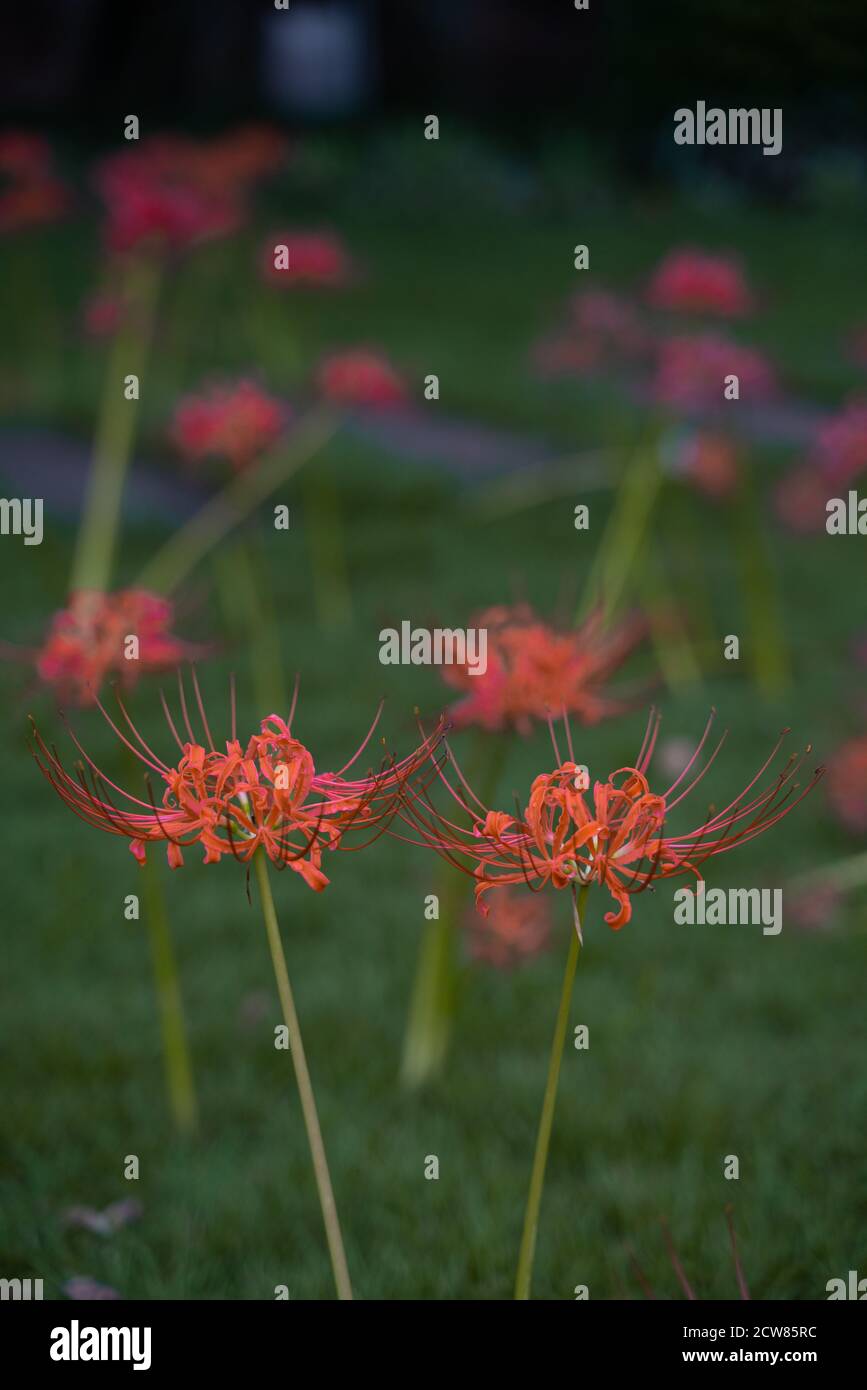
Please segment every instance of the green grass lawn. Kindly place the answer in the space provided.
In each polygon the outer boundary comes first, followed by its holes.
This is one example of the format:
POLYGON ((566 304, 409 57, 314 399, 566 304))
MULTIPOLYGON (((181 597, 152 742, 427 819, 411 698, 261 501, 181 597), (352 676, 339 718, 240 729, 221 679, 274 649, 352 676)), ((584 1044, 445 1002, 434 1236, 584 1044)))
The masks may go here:
MULTIPOLYGON (((7 1275, 42 1277, 51 1298, 72 1275, 87 1274, 133 1298, 268 1298, 284 1283, 293 1298, 330 1298, 333 1288, 289 1057, 272 1045, 279 1014, 257 897, 234 862, 163 874, 177 947, 202 1115, 198 1139, 176 1140, 167 1110, 145 927, 123 919, 124 895, 140 890, 139 871, 124 842, 92 833, 55 799, 24 748, 27 709, 62 743, 58 714, 18 666, 0 666, 7 716, 2 737, 5 790, 2 1050, 6 1065, 0 1160, 0 1268, 7 1275), (143 1202, 143 1219, 108 1239, 61 1226, 63 1208, 132 1196, 143 1202), (140 1181, 123 1180, 128 1154, 140 1157, 140 1181)), ((593 1298, 642 1297, 627 1252, 631 1246, 659 1295, 679 1296, 658 1225, 664 1217, 699 1297, 737 1297, 723 1210, 731 1202, 752 1297, 823 1299, 827 1281, 865 1263, 864 896, 852 896, 832 931, 763 937, 756 927, 677 927, 666 887, 637 899, 633 923, 615 935, 602 922, 608 895, 593 892, 570 1021, 590 1026, 590 1050, 566 1049, 538 1242, 534 1297, 568 1299, 584 1283, 593 1298), (739 1181, 722 1176, 729 1154, 740 1157, 739 1181)), ((347 208, 320 192, 302 216, 275 192, 274 223, 336 223, 366 267, 366 280, 347 293, 270 301, 244 275, 256 237, 233 253, 213 246, 169 289, 163 342, 143 397, 144 443, 155 453, 173 397, 210 373, 259 366, 272 387, 297 386, 310 355, 343 341, 376 341, 419 373, 440 373, 443 410, 581 448, 618 435, 612 406, 577 388, 545 386, 527 376, 527 347, 575 285, 571 245, 591 244, 593 275, 613 286, 633 286, 674 241, 737 247, 768 304, 750 337, 774 352, 793 391, 833 404, 854 382, 838 351, 860 275, 856 230, 828 219, 740 209, 718 214, 660 203, 581 216, 444 207, 426 222, 392 203, 347 208)), ((273 881, 357 1296, 368 1299, 509 1297, 570 920, 567 896, 556 896, 553 950, 514 974, 473 969, 460 1003, 452 1053, 442 1081, 411 1097, 398 1088, 401 1041, 427 894, 440 891, 442 866, 422 850, 383 839, 363 855, 332 857, 328 892, 314 896, 293 873, 273 881), (439 1181, 424 1179, 426 1156, 439 1157, 439 1181)), ((353 597, 352 624, 333 635, 316 626, 299 480, 285 488, 294 524, 267 539, 265 556, 287 679, 302 673, 297 731, 324 767, 339 765, 364 734, 381 694, 388 697, 383 730, 397 753, 414 742, 413 705, 434 716, 448 695, 434 670, 380 666, 378 630, 401 622, 464 626, 479 607, 524 594, 545 614, 586 575, 612 499, 594 499, 590 532, 573 530, 571 497, 481 525, 466 486, 339 436, 327 451, 339 487, 353 597)), ((698 737, 713 704, 732 735, 693 814, 746 784, 784 723, 821 758, 864 723, 847 645, 863 624, 863 539, 792 540, 778 531, 766 502, 764 523, 794 662, 795 681, 777 705, 761 701, 740 663, 662 701, 665 734, 698 737)), ((99 396, 100 352, 80 346, 71 318, 94 260, 84 226, 66 238, 60 227, 15 252, 49 292, 31 317, 24 283, 6 342, 8 419, 87 431, 99 396)), ((830 821, 822 787, 781 826, 709 867, 711 884, 770 885, 859 848, 830 821)), ((666 532, 666 561, 676 590, 704 583, 719 634, 747 628, 728 531, 719 510, 695 502, 683 537, 666 532)), ((0 543, 6 641, 33 642, 63 598, 74 536, 53 521, 39 550, 0 543)), ((226 707, 228 671, 238 673, 242 730, 260 718, 247 646, 230 640, 201 671, 212 726, 226 707)), ((634 759, 646 721, 641 710, 579 735, 576 756, 601 775, 634 759)), ((551 763, 546 731, 512 742, 497 793, 506 810, 551 763)), ((222 619, 207 564, 198 574, 184 636, 219 635, 222 619)), ((80 737, 110 776, 125 772, 111 737, 93 711, 75 717, 80 737)), ((132 580, 164 532, 135 526, 124 541, 119 580, 132 580)), ((136 718, 167 753, 154 683, 135 692, 136 718)), ((782 465, 778 452, 753 452, 762 496, 782 465)))

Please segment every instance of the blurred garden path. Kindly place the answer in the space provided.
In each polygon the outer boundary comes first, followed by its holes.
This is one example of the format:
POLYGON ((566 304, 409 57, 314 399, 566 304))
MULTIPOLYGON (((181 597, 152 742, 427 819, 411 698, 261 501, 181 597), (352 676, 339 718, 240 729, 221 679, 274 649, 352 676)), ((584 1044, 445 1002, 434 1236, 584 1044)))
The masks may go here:
MULTIPOLYGON (((524 470, 535 471, 564 458, 564 450, 540 439, 454 417, 437 410, 418 410, 357 414, 344 423, 350 436, 402 460, 445 469, 470 483, 524 470)), ((0 430, 0 476, 15 495, 42 497, 49 512, 70 521, 79 514, 91 453, 91 443, 54 430, 19 427, 0 430)), ((210 492, 206 484, 177 471, 172 473, 139 457, 133 462, 124 499, 126 518, 145 522, 163 520, 173 525, 191 515, 210 492)), ((737 417, 739 432, 748 438, 798 447, 808 446, 824 416, 819 409, 794 400, 753 407, 741 403, 737 417)))

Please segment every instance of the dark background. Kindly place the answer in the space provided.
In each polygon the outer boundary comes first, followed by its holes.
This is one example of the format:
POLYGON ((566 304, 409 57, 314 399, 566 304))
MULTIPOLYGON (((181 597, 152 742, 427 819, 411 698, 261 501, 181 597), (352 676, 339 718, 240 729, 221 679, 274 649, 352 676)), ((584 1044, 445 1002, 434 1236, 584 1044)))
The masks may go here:
MULTIPOLYGON (((443 111, 507 133, 516 141, 533 145, 553 130, 576 127, 611 149, 633 174, 664 173, 657 150, 661 125, 669 136, 671 112, 681 103, 783 105, 786 141, 781 159, 763 160, 765 177, 780 177, 778 166, 826 142, 863 147, 867 127, 867 9, 851 0, 825 0, 820 4, 773 0, 670 0, 662 5, 640 0, 593 0, 589 11, 576 13, 569 0, 402 0, 295 0, 280 22, 301 23, 313 13, 349 27, 363 50, 364 82, 356 100, 330 118, 352 122, 381 120, 418 110, 420 96, 431 111, 443 111)), ((3 119, 51 123, 62 113, 66 132, 98 137, 120 107, 164 124, 204 127, 270 112, 262 59, 266 27, 275 17, 274 5, 233 0, 154 0, 146 5, 119 5, 113 0, 35 0, 10 10, 5 19, 0 71, 3 119)), ((292 114, 302 125, 329 115, 298 109, 292 114)))

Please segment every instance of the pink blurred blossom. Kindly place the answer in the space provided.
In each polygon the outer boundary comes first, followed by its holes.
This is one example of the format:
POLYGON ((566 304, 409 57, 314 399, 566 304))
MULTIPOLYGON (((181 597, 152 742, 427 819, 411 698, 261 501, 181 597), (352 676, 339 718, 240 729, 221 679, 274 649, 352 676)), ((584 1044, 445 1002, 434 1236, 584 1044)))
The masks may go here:
POLYGON ((664 258, 653 273, 647 293, 648 302, 655 308, 676 312, 716 315, 722 317, 740 317, 754 309, 754 300, 739 263, 734 257, 707 253, 688 247, 674 249, 664 258))
POLYGON ((316 372, 316 385, 319 392, 329 401, 339 406, 385 408, 407 404, 408 396, 407 383, 384 355, 374 348, 358 348, 335 353, 323 359, 316 372))
POLYGON ((73 593, 66 608, 53 614, 45 641, 36 656, 36 670, 40 679, 55 690, 59 699, 82 705, 92 703, 107 675, 116 675, 125 688, 131 688, 144 673, 175 668, 198 653, 198 649, 174 636, 170 630, 173 619, 173 606, 168 599, 141 589, 128 589, 109 594, 85 589, 73 593), (135 636, 139 643, 137 659, 125 659, 125 643, 128 636, 135 636))
POLYGON ((855 480, 867 467, 867 399, 855 398, 848 401, 843 408, 820 427, 816 440, 814 452, 815 459, 825 478, 835 486, 845 487, 855 480))
POLYGON ((55 220, 67 210, 70 200, 69 192, 55 173, 51 146, 42 136, 28 132, 12 130, 0 133, 0 231, 12 231, 55 220))
POLYGON ((867 736, 859 736, 846 742, 828 761, 826 782, 828 799, 834 815, 845 828, 854 834, 861 835, 867 833, 867 736))
POLYGON ((505 890, 494 896, 488 915, 483 917, 476 911, 467 912, 465 923, 469 954, 472 960, 506 970, 525 963, 545 950, 549 944, 551 933, 551 916, 548 901, 529 892, 505 890))
POLYGON ((311 287, 342 287, 350 281, 352 270, 350 259, 342 241, 336 234, 329 232, 286 232, 273 234, 264 245, 261 258, 262 271, 267 280, 284 288, 311 287), (286 252, 280 256, 289 264, 279 267, 275 264, 279 249, 285 247, 286 252))
POLYGON ((758 349, 745 346, 721 334, 709 332, 695 335, 676 335, 663 340, 660 346, 655 377, 652 387, 654 397, 661 404, 686 410, 701 409, 725 404, 724 391, 726 377, 732 375, 739 377, 740 400, 761 400, 773 395, 777 388, 776 371, 767 357, 758 349))
POLYGON ((215 189, 211 184, 197 180, 170 155, 175 147, 170 139, 155 139, 136 148, 112 154, 98 162, 94 175, 95 185, 106 206, 107 217, 104 234, 106 246, 111 252, 121 254, 144 248, 162 253, 182 251, 202 241, 227 234, 241 223, 243 210, 238 190, 230 186, 215 189))
POLYGON ((224 457, 236 471, 245 468, 280 436, 287 424, 290 414, 288 406, 267 394, 252 381, 242 380, 233 384, 215 386, 206 391, 182 398, 175 411, 170 430, 173 441, 184 458, 193 463, 208 457, 224 457))

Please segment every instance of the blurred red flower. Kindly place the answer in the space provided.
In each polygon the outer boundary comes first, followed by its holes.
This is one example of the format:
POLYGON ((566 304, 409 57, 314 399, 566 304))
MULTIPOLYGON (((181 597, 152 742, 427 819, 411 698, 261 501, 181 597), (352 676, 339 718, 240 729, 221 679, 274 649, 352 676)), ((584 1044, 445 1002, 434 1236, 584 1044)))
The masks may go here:
POLYGON ((549 944, 552 924, 548 902, 530 893, 505 890, 494 899, 486 916, 470 911, 465 922, 470 959, 502 969, 518 966, 544 951, 549 944))
POLYGON ((176 408, 170 431, 173 442, 187 461, 198 462, 207 457, 225 458, 236 470, 244 469, 283 432, 290 416, 289 407, 264 392, 252 381, 242 380, 234 384, 214 386, 205 392, 184 397, 176 408))
POLYGON ((244 211, 239 189, 228 184, 215 187, 211 181, 198 179, 184 161, 185 142, 164 138, 159 138, 105 157, 96 166, 94 181, 108 211, 104 238, 109 251, 120 254, 144 248, 162 253, 181 251, 204 240, 224 235, 239 226, 244 211))
POLYGON ((384 408, 406 404, 408 397, 407 384, 385 357, 374 349, 359 348, 336 353, 322 360, 316 374, 316 385, 319 391, 328 401, 341 406, 384 408))
POLYGON ((285 232, 272 234, 263 247, 261 255, 262 270, 266 279, 284 288, 311 287, 342 287, 350 281, 352 271, 351 263, 342 240, 331 232, 285 232))
POLYGON ((574 294, 569 305, 570 321, 564 329, 540 341, 532 351, 536 369, 546 376, 583 375, 641 357, 650 347, 651 339, 635 306, 624 296, 606 290, 586 290, 574 294))
POLYGON ((855 834, 864 834, 867 830, 867 735, 848 740, 829 760, 827 786, 829 802, 836 817, 845 828, 855 834))
POLYGON ((466 693, 448 712, 456 727, 474 725, 492 731, 512 727, 523 733, 529 732, 534 721, 545 720, 564 712, 579 719, 582 724, 594 724, 627 708, 605 689, 608 680, 645 635, 646 624, 636 616, 606 633, 600 616, 593 613, 581 627, 561 631, 539 619, 528 605, 491 607, 473 618, 471 627, 487 630, 487 667, 484 673, 472 674, 468 666, 445 666, 440 669, 446 683, 466 693))
POLYGON ((769 359, 758 349, 744 346, 720 334, 706 333, 695 335, 674 336, 661 341, 655 377, 652 388, 654 397, 660 404, 688 410, 724 405, 725 378, 733 374, 739 378, 740 399, 763 399, 774 394, 777 388, 776 372, 769 359))
POLYGON ((663 259, 654 272, 647 291, 648 302, 656 308, 668 311, 736 317, 749 313, 754 307, 753 297, 747 285, 740 265, 733 257, 706 253, 693 248, 686 247, 673 250, 663 259))
POLYGON ((15 130, 0 133, 0 231, 10 231, 54 220, 66 211, 70 202, 67 187, 56 177, 51 146, 41 135, 15 130))
POLYGON ((854 481, 867 467, 867 399, 853 398, 846 403, 843 408, 824 423, 818 431, 814 451, 814 457, 825 478, 835 486, 845 487, 854 481))
POLYGON ((116 675, 125 688, 131 688, 143 674, 172 668, 197 654, 197 649, 172 635, 173 607, 169 600, 144 590, 128 589, 107 594, 84 589, 71 595, 68 607, 55 613, 46 639, 36 658, 36 669, 41 680, 54 689, 60 699, 79 705, 92 704, 106 676, 116 675), (126 655, 129 637, 138 639, 136 655, 126 655))

